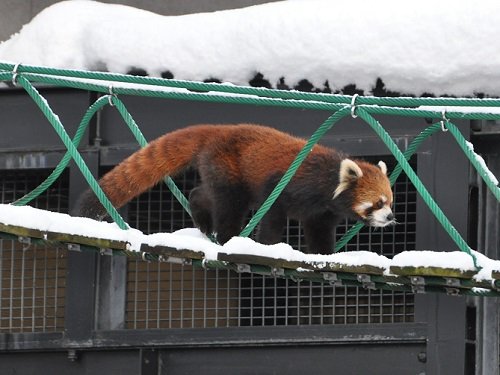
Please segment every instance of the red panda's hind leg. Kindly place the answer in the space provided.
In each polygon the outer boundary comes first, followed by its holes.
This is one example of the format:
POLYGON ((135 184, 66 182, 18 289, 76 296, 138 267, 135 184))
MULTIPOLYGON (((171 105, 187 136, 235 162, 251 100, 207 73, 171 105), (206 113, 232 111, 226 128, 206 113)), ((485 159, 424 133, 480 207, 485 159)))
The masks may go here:
POLYGON ((207 235, 212 235, 214 231, 212 219, 213 204, 209 194, 208 195, 203 186, 195 187, 190 193, 189 198, 190 209, 191 207, 192 218, 196 227, 200 229, 201 232, 207 235))
POLYGON ((225 243, 235 236, 239 235, 243 227, 245 219, 249 211, 250 196, 247 190, 244 186, 231 184, 231 185, 212 187, 213 211, 213 222, 217 240, 221 244, 225 243))
POLYGON ((258 242, 265 244, 275 244, 281 242, 282 238, 283 230, 286 224, 286 213, 279 204, 280 203, 276 202, 265 215, 260 222, 257 237, 258 242))

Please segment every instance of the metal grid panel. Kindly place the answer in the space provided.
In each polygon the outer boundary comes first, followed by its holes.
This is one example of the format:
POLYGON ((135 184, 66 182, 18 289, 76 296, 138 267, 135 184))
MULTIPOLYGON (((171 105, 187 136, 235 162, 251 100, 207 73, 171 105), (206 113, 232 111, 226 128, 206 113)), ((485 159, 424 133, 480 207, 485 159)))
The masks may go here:
MULTIPOLYGON (((2 239, 0 243, 0 332, 42 332, 61 331, 64 327, 65 287, 66 265, 66 252, 62 249, 45 245, 23 244, 15 240, 2 239)), ((50 173, 44 170, 23 170, 21 171, 2 171, 0 179, 0 202, 5 203, 12 202, 37 186, 50 173)), ((53 211, 68 212, 68 190, 69 182, 67 172, 47 191, 33 202, 33 206, 53 211)))
MULTIPOLYGON (((126 318, 126 328, 181 328, 204 327, 346 324, 412 322, 414 318, 414 299, 412 294, 400 292, 366 290, 362 288, 324 285, 305 281, 298 282, 265 276, 237 273, 230 271, 212 271, 198 270, 180 265, 129 260, 128 269, 126 318)), ((402 224, 386 229, 363 229, 348 246, 348 250, 369 250, 390 256, 407 249, 415 249, 416 192, 405 176, 401 176, 394 189, 396 202, 394 210, 398 221, 402 224)), ((161 184, 129 204, 129 224, 146 232, 170 231, 193 226, 189 217, 171 195, 166 187, 161 184)), ((289 220, 283 240, 299 250, 305 247, 300 223, 289 220)), ((188 192, 196 183, 197 176, 193 173, 189 173, 176 181, 183 192, 188 192)), ((336 228, 338 238, 346 231, 350 222, 336 228)))
POLYGON ((174 264, 154 263, 147 263, 133 260, 129 265, 128 277, 127 306, 127 328, 193 328, 238 326, 239 299, 238 276, 224 270, 205 271, 174 264))

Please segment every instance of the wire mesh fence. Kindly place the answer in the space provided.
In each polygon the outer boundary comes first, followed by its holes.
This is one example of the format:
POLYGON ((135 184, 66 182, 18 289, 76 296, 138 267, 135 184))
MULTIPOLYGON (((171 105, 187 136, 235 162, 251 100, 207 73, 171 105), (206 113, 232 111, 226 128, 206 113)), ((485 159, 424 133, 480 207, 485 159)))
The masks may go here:
MULTIPOLYGON (((66 261, 66 250, 55 246, 32 244, 9 239, 0 239, 0 332, 43 332, 62 331, 64 327, 66 261)), ((14 201, 37 186, 51 172, 43 170, 24 170, 18 171, 2 171, 0 178, 0 202, 7 203, 14 201)), ((69 182, 67 172, 59 181, 33 202, 33 206, 51 211, 68 212, 68 200, 69 182)))

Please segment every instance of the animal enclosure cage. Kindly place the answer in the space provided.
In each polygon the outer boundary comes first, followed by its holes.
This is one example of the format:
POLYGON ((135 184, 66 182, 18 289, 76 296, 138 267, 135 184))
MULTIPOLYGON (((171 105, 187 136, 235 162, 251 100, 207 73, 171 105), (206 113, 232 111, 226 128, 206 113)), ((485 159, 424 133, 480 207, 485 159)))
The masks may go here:
MULTIPOLYGON (((412 293, 364 289, 359 287, 326 285, 305 281, 281 279, 270 276, 235 272, 228 270, 203 270, 184 265, 128 259, 126 274, 126 297, 124 326, 128 329, 211 328, 222 327, 316 325, 378 323, 404 323, 414 321, 414 297, 412 293)), ((51 332, 64 330, 65 288, 67 250, 60 246, 20 242, 16 239, 2 239, 0 249, 1 271, 0 328, 1 332, 51 332)), ((395 199, 395 212, 400 225, 383 230, 364 229, 348 246, 348 250, 371 250, 389 256, 415 247, 416 192, 405 176, 401 176, 394 187, 395 199)), ((167 232, 194 226, 189 217, 164 184, 159 184, 130 203, 126 210, 129 223, 146 233, 167 232)), ((3 204, 14 201, 38 185, 51 171, 35 170, 6 170, 0 177, 3 204)), ((56 184, 33 202, 33 206, 57 212, 68 212, 69 200, 69 173, 65 172, 56 184)), ((299 222, 289 221, 282 239, 300 251, 305 249, 299 222)), ((190 171, 175 181, 185 194, 196 184, 197 175, 190 171)), ((341 237, 349 227, 347 222, 337 228, 337 237, 341 237)))

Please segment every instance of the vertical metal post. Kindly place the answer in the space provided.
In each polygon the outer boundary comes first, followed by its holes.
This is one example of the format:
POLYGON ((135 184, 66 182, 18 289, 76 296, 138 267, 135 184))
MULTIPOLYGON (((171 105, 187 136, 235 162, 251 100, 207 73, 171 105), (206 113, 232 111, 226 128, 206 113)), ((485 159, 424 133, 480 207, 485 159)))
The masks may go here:
POLYGON ((126 283, 127 260, 126 256, 104 254, 99 256, 98 263, 98 281, 96 287, 98 291, 96 303, 96 329, 101 330, 121 329, 125 328, 126 283))
MULTIPOLYGON (((86 252, 68 251, 66 283, 65 329, 67 339, 74 341, 89 339, 95 327, 95 296, 96 280, 97 254, 90 252, 86 252)), ((70 212, 76 199, 79 195, 87 186, 78 170, 72 161, 70 172, 70 212)), ((96 175, 98 164, 98 159, 97 154, 92 153, 82 155, 87 165, 92 172, 96 175)))
MULTIPOLYGON (((500 375, 499 362, 500 354, 499 350, 500 340, 500 315, 499 298, 476 298, 477 312, 476 364, 476 374, 500 375)), ((479 191, 478 232, 478 251, 493 259, 500 259, 500 204, 490 192, 485 189, 485 184, 481 181, 477 181, 480 187, 479 191)), ((500 154, 498 154, 487 158, 487 164, 489 168, 496 176, 500 176, 500 154)), ((482 180, 479 176, 477 180, 482 180)))
MULTIPOLYGON (((426 375, 463 374, 465 365, 466 309, 465 298, 434 294, 424 294, 415 296, 415 318, 417 322, 426 322, 428 327, 428 335, 426 371, 426 375)), ((419 176, 444 212, 448 216, 459 233, 465 237, 467 232, 469 169, 469 162, 451 137, 446 133, 434 135, 427 143, 426 150, 422 149, 417 158, 419 176)), ((436 221, 420 197, 417 198, 416 248, 420 250, 449 251, 458 250, 456 245, 436 221)), ((468 124, 461 124, 460 129, 467 139, 469 133, 468 124)))

